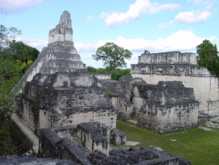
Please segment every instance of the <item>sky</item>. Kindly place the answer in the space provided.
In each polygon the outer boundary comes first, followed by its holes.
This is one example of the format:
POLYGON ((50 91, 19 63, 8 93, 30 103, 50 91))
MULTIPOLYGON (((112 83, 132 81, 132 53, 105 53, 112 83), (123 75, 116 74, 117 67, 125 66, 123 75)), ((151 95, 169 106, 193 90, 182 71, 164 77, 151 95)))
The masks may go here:
POLYGON ((0 0, 0 23, 7 27, 15 27, 22 30, 22 34, 16 37, 16 39, 36 48, 40 51, 42 48, 47 46, 49 30, 53 29, 59 22, 60 17, 63 11, 68 10, 71 14, 73 33, 73 40, 78 53, 81 57, 83 62, 88 66, 98 67, 102 67, 102 62, 97 62, 93 60, 92 55, 95 54, 97 48, 103 45, 107 42, 114 42, 115 44, 131 51, 133 55, 131 59, 127 61, 127 67, 138 62, 138 58, 146 49, 152 53, 159 52, 174 51, 189 52, 196 53, 196 46, 202 43, 203 39, 207 39, 219 46, 219 8, 219 0, 182 0, 178 1, 174 0, 94 0, 19 0, 0 0))

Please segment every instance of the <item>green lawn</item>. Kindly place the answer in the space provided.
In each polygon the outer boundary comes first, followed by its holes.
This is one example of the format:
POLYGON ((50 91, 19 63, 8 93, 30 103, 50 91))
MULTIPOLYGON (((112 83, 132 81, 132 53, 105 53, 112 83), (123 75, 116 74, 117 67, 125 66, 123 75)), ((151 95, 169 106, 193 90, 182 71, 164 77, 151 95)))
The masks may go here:
POLYGON ((194 165, 219 165, 219 129, 213 129, 213 131, 206 131, 196 128, 198 129, 191 129, 193 130, 179 132, 166 135, 162 135, 156 134, 134 126, 128 124, 121 121, 117 121, 117 128, 122 131, 126 133, 127 139, 129 141, 136 141, 141 143, 136 146, 147 147, 151 145, 159 147, 170 152, 175 155, 178 155, 188 160, 194 165), (172 141, 169 139, 175 139, 178 141, 172 141))

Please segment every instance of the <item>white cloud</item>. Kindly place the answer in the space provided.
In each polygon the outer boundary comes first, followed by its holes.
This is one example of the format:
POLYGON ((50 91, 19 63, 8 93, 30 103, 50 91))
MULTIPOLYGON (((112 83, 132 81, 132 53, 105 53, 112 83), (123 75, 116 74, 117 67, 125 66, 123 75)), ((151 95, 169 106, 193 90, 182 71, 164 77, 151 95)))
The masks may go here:
POLYGON ((75 47, 78 52, 92 52, 96 51, 97 47, 98 46, 92 43, 78 42, 79 43, 75 43, 75 47))
MULTIPOLYGON (((145 50, 149 50, 150 52, 169 51, 179 50, 180 51, 193 51, 195 50, 197 45, 201 43, 204 39, 208 39, 212 42, 218 41, 218 38, 215 36, 211 36, 206 38, 202 37, 200 37, 195 34, 190 30, 182 30, 171 34, 171 35, 153 40, 147 40, 142 38, 130 39, 120 36, 118 37, 114 40, 106 39, 108 40, 101 40, 96 43, 97 44, 92 43, 88 43, 82 42, 75 43, 75 47, 77 50, 79 54, 88 53, 85 58, 90 58, 91 56, 90 55, 95 53, 96 49, 101 46, 102 46, 107 42, 112 42, 120 46, 133 52, 142 52, 145 50)), ((21 41, 22 41, 27 44, 40 50, 44 47, 46 47, 48 42, 47 41, 32 39, 25 39, 21 37, 17 37, 16 40, 21 41)), ((135 58, 130 61, 136 60, 137 55, 135 58)))
POLYGON ((128 11, 124 13, 117 12, 111 13, 101 13, 100 17, 105 19, 105 22, 107 26, 111 26, 124 23, 127 23, 137 18, 142 14, 153 14, 164 11, 168 11, 176 9, 180 7, 178 4, 166 4, 162 5, 158 3, 153 3, 148 0, 136 0, 136 2, 135 3, 130 5, 128 11))
POLYGON ((217 0, 190 0, 188 1, 195 5, 198 6, 196 5, 203 6, 204 9, 209 9, 213 7, 214 7, 217 2, 217 0))
POLYGON ((165 51, 171 51, 175 50, 184 51, 193 51, 196 47, 199 44, 205 39, 209 39, 210 41, 214 41, 218 38, 215 36, 210 37, 206 38, 196 36, 191 30, 182 30, 171 34, 171 35, 166 37, 160 38, 155 39, 157 40, 147 40, 142 38, 130 39, 121 36, 116 38, 115 40, 102 40, 98 41, 96 45, 91 43, 87 44, 84 43, 76 44, 76 47, 79 51, 77 52, 83 51, 81 52, 86 51, 95 52, 98 47, 102 46, 107 42, 113 42, 119 46, 120 46, 133 52, 138 51, 144 52, 142 51, 147 50, 148 50, 152 52, 165 51))
POLYGON ((170 26, 177 22, 179 22, 187 24, 193 24, 205 21, 209 19, 212 15, 213 14, 209 11, 205 10, 206 11, 202 11, 196 10, 198 11, 193 11, 181 12, 175 16, 174 20, 168 21, 170 22, 165 22, 159 23, 158 27, 162 28, 170 26))
POLYGON ((217 9, 216 7, 219 4, 217 0, 189 0, 189 5, 194 5, 193 8, 197 10, 186 11, 178 13, 173 20, 170 21, 165 23, 161 23, 160 22, 159 27, 167 27, 174 24, 174 23, 179 22, 187 24, 192 24, 202 22, 207 20, 214 14, 217 9))
POLYGON ((3 10, 7 12, 15 12, 30 8, 31 7, 43 1, 44 0, 0 0, 0 5, 3 10))
POLYGON ((42 48, 47 46, 48 42, 43 40, 31 39, 27 39, 20 37, 16 37, 17 42, 18 41, 21 41, 28 45, 37 49, 40 51, 42 50, 42 48))
POLYGON ((88 16, 86 19, 87 22, 94 22, 96 19, 96 17, 92 16, 88 16))
POLYGON ((189 24, 201 22, 206 20, 211 17, 212 13, 211 15, 211 12, 207 11, 191 11, 187 12, 181 12, 177 15, 175 17, 175 21, 181 22, 189 24))

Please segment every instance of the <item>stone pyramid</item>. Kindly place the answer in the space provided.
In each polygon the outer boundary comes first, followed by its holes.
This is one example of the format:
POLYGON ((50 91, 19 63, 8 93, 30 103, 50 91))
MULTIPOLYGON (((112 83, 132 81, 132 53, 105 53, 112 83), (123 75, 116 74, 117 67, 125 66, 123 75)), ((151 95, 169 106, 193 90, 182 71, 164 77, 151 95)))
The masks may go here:
POLYGON ((26 82, 30 82, 37 73, 41 73, 45 75, 54 74, 52 73, 61 72, 72 72, 78 69, 83 69, 84 65, 81 59, 74 46, 73 37, 73 30, 71 24, 71 19, 70 14, 68 11, 64 11, 61 16, 60 19, 59 23, 54 29, 50 30, 49 35, 49 39, 48 46, 44 48, 38 57, 34 62, 33 64, 25 74, 17 85, 14 89, 14 93, 18 93, 22 92, 21 88, 19 88, 24 86, 26 82))

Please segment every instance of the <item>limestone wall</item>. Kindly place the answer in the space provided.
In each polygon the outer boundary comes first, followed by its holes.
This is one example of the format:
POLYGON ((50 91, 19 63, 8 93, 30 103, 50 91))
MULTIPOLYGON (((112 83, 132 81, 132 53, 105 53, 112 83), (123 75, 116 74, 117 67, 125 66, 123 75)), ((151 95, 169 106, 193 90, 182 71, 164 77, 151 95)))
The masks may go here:
POLYGON ((60 41, 64 42, 65 41, 72 41, 73 30, 72 30, 71 26, 71 22, 70 13, 66 11, 64 11, 60 18, 60 21, 58 25, 54 29, 50 30, 49 35, 49 44, 55 42, 60 41))
POLYGON ((110 135, 110 129, 105 125, 98 122, 91 122, 87 123, 82 123, 77 126, 77 137, 79 137, 82 142, 82 145, 90 151, 93 152, 96 150, 98 150, 106 154, 107 156, 109 153, 110 135))
POLYGON ((218 78, 214 77, 201 77, 181 76, 174 76, 162 75, 136 74, 132 74, 133 77, 140 77, 150 84, 156 84, 160 81, 182 81, 186 88, 187 87, 192 88, 194 89, 195 99, 199 101, 199 110, 206 113, 213 114, 218 114, 219 112, 219 87, 218 78))
POLYGON ((39 128, 56 127, 72 125, 76 125, 85 122, 92 122, 97 121, 106 125, 111 128, 116 128, 116 123, 117 113, 113 108, 107 95, 107 91, 103 88, 101 86, 93 74, 90 73, 86 70, 80 70, 70 73, 58 73, 49 75, 45 80, 43 74, 39 74, 35 76, 33 80, 27 84, 23 93, 21 94, 20 99, 17 100, 17 106, 16 112, 19 113, 23 120, 29 124, 33 130, 37 130, 39 128))
POLYGON ((128 120, 137 117, 138 123, 139 126, 161 134, 166 133, 193 128, 197 127, 198 117, 198 107, 199 103, 195 99, 194 91, 192 88, 188 88, 184 87, 183 83, 179 81, 159 81, 156 85, 148 84, 140 78, 135 79, 130 76, 122 76, 117 83, 113 81, 102 81, 102 85, 107 88, 108 91, 112 91, 111 98, 112 104, 117 111, 118 115, 118 119, 123 120, 128 120))
POLYGON ((171 52, 165 52, 157 53, 147 54, 143 54, 140 56, 139 57, 139 63, 150 64, 193 64, 197 65, 197 63, 196 54, 192 53, 182 53, 178 51, 175 51, 171 52))
POLYGON ((87 150, 77 143, 68 139, 69 138, 60 138, 55 131, 54 131, 50 129, 43 129, 41 130, 40 131, 39 137, 40 141, 39 143, 40 145, 38 155, 39 157, 50 158, 55 158, 71 160, 77 164, 79 163, 80 164, 87 165, 91 164, 89 160, 87 158, 90 153, 87 150))
POLYGON ((199 106, 200 113, 201 112, 212 114, 219 114, 219 85, 218 78, 213 75, 211 75, 207 68, 198 66, 196 57, 194 53, 167 52, 165 53, 161 53, 143 54, 139 56, 139 60, 138 64, 131 65, 131 73, 134 78, 141 78, 150 84, 156 84, 160 81, 181 81, 186 87, 194 89, 195 99, 199 101, 200 105, 199 106))
MULTIPOLYGON (((164 164, 171 165, 175 164, 186 165, 190 165, 190 162, 178 156, 175 156, 166 151, 160 151, 154 148, 132 147, 126 150, 127 149, 114 150, 110 150, 109 156, 100 151, 96 150, 93 153, 88 151, 84 148, 77 142, 64 137, 62 138, 58 136, 57 132, 65 130, 65 128, 57 128, 53 129, 40 129, 40 146, 38 154, 38 157, 51 158, 58 158, 70 160, 77 164, 87 165, 94 164, 92 165, 101 164, 159 164, 164 164)), ((90 134, 95 133, 95 128, 91 128, 87 129, 85 127, 81 127, 80 130, 84 133, 90 134)), ((88 124, 88 126, 93 126, 92 123, 84 123, 85 125, 88 124)), ((102 133, 98 131, 96 135, 100 134, 104 134, 104 128, 102 133)), ((122 134, 117 132, 117 135, 122 134)), ((101 141, 101 137, 99 140, 101 141)))
POLYGON ((95 74, 95 77, 100 80, 104 80, 111 79, 111 75, 109 74, 95 74))
POLYGON ((134 89, 133 102, 137 111, 138 108, 138 124, 142 127, 155 132, 162 133, 160 134, 166 133, 193 128, 197 127, 198 117, 198 102, 194 98, 193 89, 189 88, 185 88, 180 82, 160 82, 156 85, 152 85, 136 84, 134 89))

